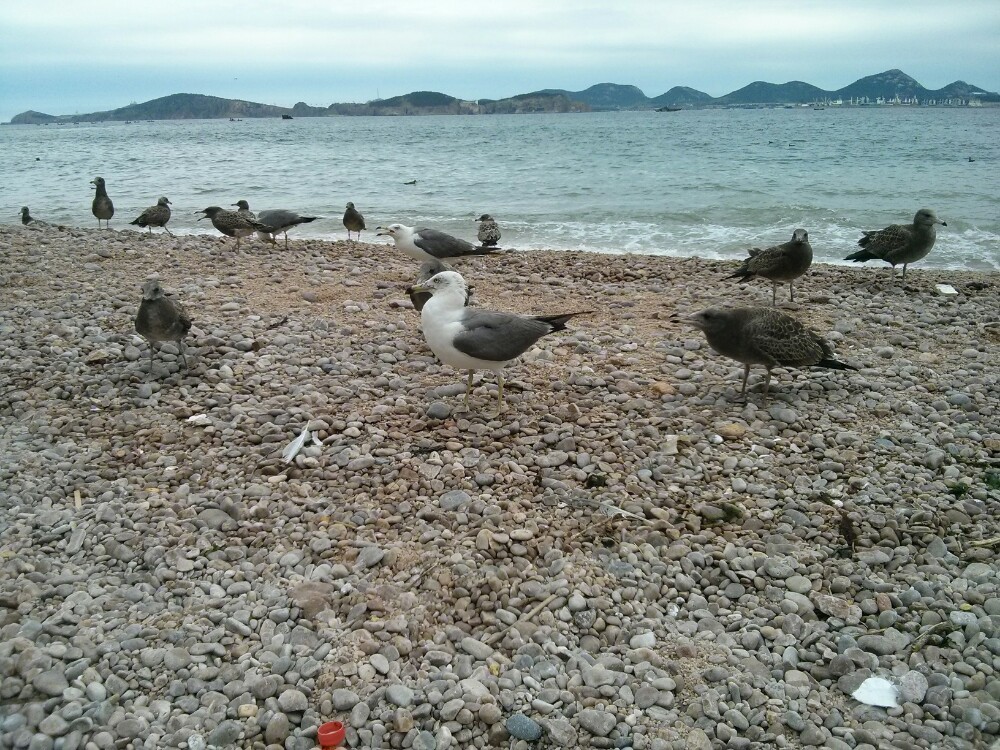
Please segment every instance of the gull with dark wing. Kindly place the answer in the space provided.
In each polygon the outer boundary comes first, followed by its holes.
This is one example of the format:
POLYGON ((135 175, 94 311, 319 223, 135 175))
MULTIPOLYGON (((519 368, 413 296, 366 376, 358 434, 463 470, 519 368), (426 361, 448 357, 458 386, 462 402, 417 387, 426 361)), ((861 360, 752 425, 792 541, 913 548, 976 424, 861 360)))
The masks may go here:
POLYGON ((237 207, 236 213, 247 219, 253 220, 257 220, 257 215, 252 211, 250 209, 248 201, 242 199, 231 205, 237 207))
POLYGON ((503 368, 524 353, 544 335, 564 329, 568 320, 581 312, 544 316, 526 316, 467 307, 468 289, 463 277, 455 271, 445 271, 436 274, 426 281, 413 286, 413 291, 430 293, 431 297, 423 306, 421 313, 422 330, 430 348, 441 361, 455 368, 469 370, 465 400, 467 409, 475 369, 487 369, 496 373, 498 380, 497 417, 503 409, 503 368))
POLYGON ((348 240, 351 240, 351 232, 356 232, 360 241, 360 234, 362 230, 366 229, 364 218, 361 213, 357 211, 353 202, 347 202, 346 209, 343 218, 343 224, 348 231, 348 240))
POLYGON ((30 214, 29 208, 25 206, 22 207, 20 212, 22 224, 34 226, 40 228, 46 228, 52 225, 44 221, 33 218, 30 214))
POLYGON ((794 302, 793 281, 807 272, 814 257, 806 229, 794 229, 791 241, 764 249, 755 248, 750 251, 750 255, 736 272, 725 278, 737 278, 744 281, 759 277, 769 279, 772 284, 772 305, 776 305, 776 291, 779 284, 787 282, 790 288, 790 300, 794 302))
POLYGON ((936 238, 936 224, 947 226, 946 222, 938 219, 933 209, 923 208, 916 212, 913 223, 908 225, 891 225, 881 230, 863 231, 863 237, 856 243, 863 249, 845 257, 846 261, 863 262, 873 259, 880 259, 890 264, 892 268, 891 272, 893 279, 896 265, 903 263, 902 280, 905 284, 906 265, 922 259, 928 255, 934 245, 936 238))
POLYGON ((195 212, 205 214, 197 220, 209 218, 215 228, 226 236, 235 237, 236 241, 236 250, 240 249, 240 238, 245 237, 256 231, 272 233, 271 227, 256 220, 248 218, 237 212, 228 211, 217 206, 211 206, 205 209, 195 212))
POLYGON ((763 394, 767 398, 772 368, 813 366, 844 370, 857 370, 853 366, 837 361, 829 344, 794 318, 771 308, 725 308, 717 307, 703 310, 682 320, 703 331, 710 347, 719 354, 745 364, 740 396, 745 398, 748 375, 752 364, 764 365, 767 371, 763 394))
POLYGON ((166 226, 171 216, 170 203, 169 199, 165 197, 160 197, 156 205, 147 208, 134 220, 129 224, 147 228, 150 235, 152 227, 162 227, 169 235, 173 235, 166 226))
POLYGON ((475 246, 466 241, 437 230, 426 228, 415 228, 396 223, 383 227, 377 227, 377 236, 388 235, 393 239, 397 248, 413 258, 421 262, 469 256, 487 255, 497 252, 496 248, 475 246))
POLYGON ((274 236, 280 233, 284 235, 284 246, 287 251, 288 245, 287 231, 298 225, 315 221, 318 217, 310 216, 302 216, 291 210, 281 209, 258 211, 257 220, 271 228, 270 232, 257 231, 258 238, 276 244, 274 236))
POLYGON ((144 282, 142 286, 142 299, 135 320, 136 331, 150 342, 150 374, 153 370, 153 352, 155 343, 167 341, 176 341, 186 369, 187 364, 183 340, 191 328, 192 321, 180 303, 165 294, 159 281, 155 279, 144 282))
POLYGON ((105 180, 99 176, 90 182, 95 185, 96 193, 92 203, 92 212, 98 220, 99 228, 101 227, 101 220, 105 221, 105 228, 109 228, 109 223, 114 214, 114 208, 113 203, 107 193, 105 180))

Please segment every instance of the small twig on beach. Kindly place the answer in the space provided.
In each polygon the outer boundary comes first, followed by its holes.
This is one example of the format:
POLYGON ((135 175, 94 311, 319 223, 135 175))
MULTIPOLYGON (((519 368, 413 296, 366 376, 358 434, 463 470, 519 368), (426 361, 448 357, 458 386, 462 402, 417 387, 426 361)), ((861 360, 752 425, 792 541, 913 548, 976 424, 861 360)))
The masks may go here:
POLYGON ((968 546, 975 547, 992 547, 1000 545, 1000 537, 994 537, 994 538, 982 540, 977 541, 967 542, 968 546))
POLYGON ((911 650, 915 652, 920 649, 925 641, 934 633, 947 628, 954 627, 950 621, 944 621, 931 626, 922 633, 916 637, 910 646, 911 650))
POLYGON ((486 645, 490 645, 499 640, 512 628, 519 623, 529 621, 541 611, 552 601, 556 598, 557 594, 551 594, 526 614, 520 618, 514 623, 495 633, 483 641, 486 645))

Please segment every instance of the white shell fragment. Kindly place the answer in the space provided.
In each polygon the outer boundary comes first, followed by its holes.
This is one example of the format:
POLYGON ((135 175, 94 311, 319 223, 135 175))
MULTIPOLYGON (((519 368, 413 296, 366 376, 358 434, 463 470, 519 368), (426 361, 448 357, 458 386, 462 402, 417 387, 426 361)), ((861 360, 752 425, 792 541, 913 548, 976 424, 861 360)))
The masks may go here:
POLYGON ((187 418, 186 422, 196 425, 202 425, 209 424, 210 420, 207 414, 201 413, 199 414, 193 415, 187 418))
POLYGON ((883 678, 875 677, 869 677, 851 694, 855 700, 868 705, 891 708, 898 707, 898 691, 895 685, 883 678))
POLYGON ((959 292, 951 285, 947 284, 936 284, 936 288, 939 293, 946 295, 955 295, 959 292))

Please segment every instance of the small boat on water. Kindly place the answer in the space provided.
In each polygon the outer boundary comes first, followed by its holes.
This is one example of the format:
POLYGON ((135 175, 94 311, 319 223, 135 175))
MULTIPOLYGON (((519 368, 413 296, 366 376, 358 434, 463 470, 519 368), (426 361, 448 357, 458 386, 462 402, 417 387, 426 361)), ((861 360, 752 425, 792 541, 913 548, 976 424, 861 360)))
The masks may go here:
POLYGON ((286 114, 282 114, 281 117, 284 120, 291 120, 294 118, 290 115, 286 114))
POLYGON ((680 111, 684 108, 680 107, 665 106, 656 109, 655 111, 660 112, 673 112, 680 111))

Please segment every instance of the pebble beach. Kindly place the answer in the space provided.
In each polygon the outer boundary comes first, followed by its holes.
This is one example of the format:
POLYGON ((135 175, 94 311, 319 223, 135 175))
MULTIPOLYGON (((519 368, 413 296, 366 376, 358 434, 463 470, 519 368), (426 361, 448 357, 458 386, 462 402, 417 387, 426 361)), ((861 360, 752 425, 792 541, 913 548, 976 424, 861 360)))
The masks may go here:
POLYGON ((455 261, 479 306, 527 314, 585 311, 505 370, 505 411, 495 419, 496 378, 478 372, 468 412, 463 407, 466 375, 439 363, 427 347, 405 290, 418 265, 389 245, 290 239, 289 250, 246 240, 240 252, 219 237, 0 225, 0 748, 39 750, 181 749, 313 750, 322 723, 344 722, 348 748, 619 748, 623 750, 994 748, 1000 736, 1000 275, 909 267, 905 289, 880 262, 852 268, 817 264, 796 285, 796 304, 781 307, 824 337, 856 371, 774 370, 767 402, 762 397, 763 367, 751 370, 749 399, 738 401, 742 365, 711 352, 701 334, 675 318, 716 304, 769 305, 770 283, 722 281, 735 264, 703 259, 534 251, 455 261), (150 363, 147 343, 133 330, 142 282, 153 276, 189 311, 186 370, 175 344, 163 344, 150 363), (872 676, 890 682, 894 706, 870 705, 851 696, 872 676), (314 436, 289 463, 281 452, 306 429, 314 436))

